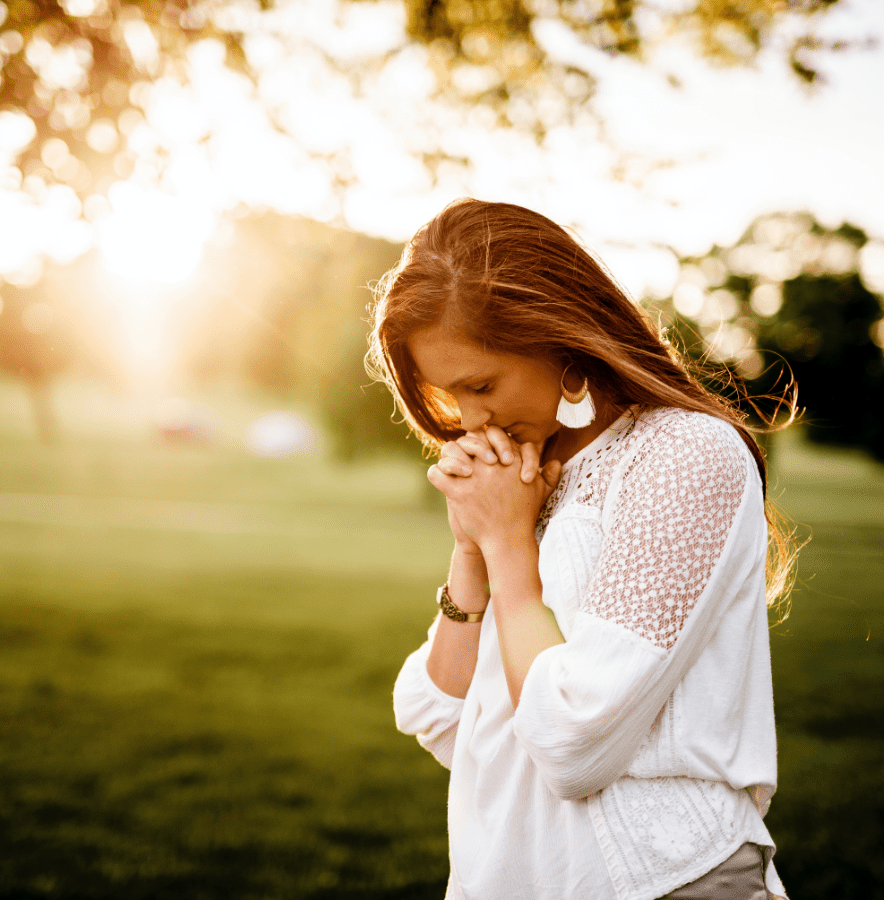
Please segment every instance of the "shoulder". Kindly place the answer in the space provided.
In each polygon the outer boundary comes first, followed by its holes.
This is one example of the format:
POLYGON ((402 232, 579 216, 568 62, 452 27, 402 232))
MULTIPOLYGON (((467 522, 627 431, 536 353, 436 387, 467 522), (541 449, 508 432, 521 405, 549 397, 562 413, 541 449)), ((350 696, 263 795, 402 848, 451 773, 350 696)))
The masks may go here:
POLYGON ((636 418, 635 434, 646 439, 654 437, 660 440, 690 440, 694 438, 715 439, 732 442, 736 446, 745 445, 736 429, 728 422, 709 414, 668 407, 657 407, 640 412, 636 418))
POLYGON ((729 484, 743 486, 755 468, 754 460, 744 440, 731 424, 711 415, 674 408, 656 408, 642 412, 637 418, 624 463, 626 469, 636 474, 642 471, 652 470, 663 476, 677 477, 686 482, 729 484))
POLYGON ((747 458, 752 458, 745 443, 733 425, 712 415, 675 408, 654 408, 638 414, 632 436, 634 445, 650 449, 676 449, 691 453, 713 448, 721 450, 727 449, 747 458))

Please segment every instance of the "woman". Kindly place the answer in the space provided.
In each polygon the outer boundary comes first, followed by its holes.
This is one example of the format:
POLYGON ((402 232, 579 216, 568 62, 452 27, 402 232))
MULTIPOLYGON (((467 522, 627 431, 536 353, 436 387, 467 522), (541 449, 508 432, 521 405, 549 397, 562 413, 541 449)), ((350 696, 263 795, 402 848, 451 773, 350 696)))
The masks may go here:
POLYGON ((442 451, 428 478, 446 497, 455 546, 449 576, 438 597, 441 608, 426 643, 407 659, 393 691, 397 723, 451 770, 449 801, 450 875, 447 897, 484 900, 705 898, 759 900, 784 892, 771 862, 775 846, 762 820, 775 789, 776 756, 765 589, 766 534, 764 460, 738 413, 697 384, 642 312, 572 237, 545 217, 516 206, 465 200, 451 205, 419 232, 379 287, 369 356, 415 432, 442 451))

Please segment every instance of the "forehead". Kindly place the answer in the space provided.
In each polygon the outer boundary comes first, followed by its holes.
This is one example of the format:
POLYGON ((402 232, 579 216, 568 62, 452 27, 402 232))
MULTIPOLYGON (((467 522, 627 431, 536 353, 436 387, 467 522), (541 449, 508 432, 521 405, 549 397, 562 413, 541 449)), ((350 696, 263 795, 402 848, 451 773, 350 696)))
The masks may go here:
POLYGON ((422 378, 434 386, 447 389, 466 379, 493 374, 495 370, 500 368, 511 358, 487 350, 454 334, 447 329, 437 326, 416 331, 408 342, 409 349, 422 378))

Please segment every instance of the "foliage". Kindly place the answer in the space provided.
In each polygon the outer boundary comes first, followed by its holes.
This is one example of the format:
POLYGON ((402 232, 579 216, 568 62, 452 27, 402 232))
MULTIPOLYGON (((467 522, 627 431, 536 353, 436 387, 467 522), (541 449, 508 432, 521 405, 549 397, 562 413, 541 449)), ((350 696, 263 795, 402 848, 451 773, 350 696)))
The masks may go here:
POLYGON ((121 0, 11 0, 0 6, 0 22, 5 28, 0 40, 0 109, 26 114, 34 127, 34 139, 20 152, 20 165, 24 174, 71 185, 81 196, 105 192, 113 179, 130 175, 134 159, 127 151, 125 139, 143 119, 143 94, 148 81, 173 74, 184 77, 186 47, 208 37, 224 42, 229 63, 242 68, 244 59, 237 37, 214 26, 205 6, 180 0, 146 0, 140 3, 121 0))
MULTIPOLYGON (((397 58, 423 62, 431 69, 437 106, 424 102, 426 121, 402 124, 402 109, 383 109, 380 114, 398 119, 401 140, 434 173, 443 162, 465 162, 451 148, 451 136, 477 109, 483 128, 496 123, 540 139, 551 126, 590 115, 594 80, 585 52, 644 58, 657 43, 688 34, 707 58, 724 63, 750 64, 786 19, 796 36, 786 51, 798 76, 812 82, 818 75, 812 33, 817 15, 839 0, 811 0, 785 5, 776 0, 696 0, 670 8, 644 0, 494 0, 482 4, 453 0, 404 0, 405 31, 392 42, 360 45, 356 53, 333 45, 334 27, 314 18, 307 0, 203 3, 169 0, 0 0, 0 123, 17 141, 0 163, 3 190, 19 190, 28 209, 44 204, 80 227, 79 238, 53 258, 79 253, 109 230, 110 211, 126 192, 112 196, 111 187, 125 181, 143 201, 167 200, 212 160, 212 122, 178 135, 154 126, 153 92, 173 86, 185 96, 197 50, 221 56, 240 76, 234 83, 258 107, 270 133, 289 136, 284 148, 306 166, 317 156, 340 194, 359 183, 353 149, 310 144, 310 122, 299 132, 278 96, 258 90, 268 72, 257 49, 308 65, 266 79, 285 95, 313 92, 313 79, 331 84, 352 102, 370 102, 374 83, 395 76, 397 58), (190 161, 171 178, 177 155, 190 161), (442 109, 457 109, 461 117, 439 117, 442 109)), ((280 217, 238 221, 233 242, 217 240, 206 248, 202 286, 163 290, 163 302, 177 304, 179 322, 163 322, 178 371, 206 376, 241 371, 265 386, 311 399, 328 414, 346 455, 369 445, 398 444, 398 430, 387 426, 384 394, 365 384, 354 363, 362 355, 361 304, 353 296, 393 260, 341 232, 332 241, 306 225, 287 250, 277 242, 280 217)), ((112 370, 129 350, 119 343, 126 316, 113 294, 127 289, 102 283, 95 258, 87 254, 73 268, 2 272, 15 285, 2 318, 3 368, 43 379, 61 367, 82 364, 112 370), (51 328, 30 329, 21 317, 29 308, 31 324, 39 325, 35 309, 56 313, 51 328)), ((342 20, 371 4, 336 0, 327 16, 342 20)), ((150 243, 151 218, 146 229, 129 234, 129 243, 150 243)), ((208 217, 239 202, 226 195, 208 217)), ((50 241, 41 250, 53 257, 50 241)), ((153 253, 168 257, 168 246, 153 253)))
MULTIPOLYGON (((562 0, 534 3, 523 0, 498 0, 481 5, 460 0, 406 0, 409 33, 418 39, 429 42, 440 39, 451 42, 456 52, 466 58, 480 55, 487 44, 505 46, 509 40, 533 44, 532 23, 540 19, 557 19, 586 44, 610 54, 640 55, 661 27, 670 32, 679 30, 694 34, 704 55, 728 62, 751 62, 762 47, 763 40, 787 10, 784 4, 775 0, 741 0, 725 3, 715 0, 694 0, 667 7, 642 0, 592 0, 585 2, 562 0)), ((791 12, 811 15, 834 5, 839 0, 806 0, 792 6, 791 12)))
POLYGON ((419 442, 407 440, 408 428, 393 423, 393 400, 385 387, 372 383, 362 363, 367 347, 367 308, 371 298, 371 284, 398 259, 402 246, 314 223, 267 213, 238 220, 230 246, 222 249, 205 266, 220 276, 224 294, 205 304, 199 347, 193 350, 195 368, 205 374, 224 374, 224 361, 219 358, 218 347, 240 348, 241 359, 232 366, 257 384, 312 405, 326 426, 336 452, 345 460, 392 450, 419 457, 419 442), (230 315, 217 315, 226 308, 230 315))
MULTIPOLYGON (((392 399, 386 388, 372 382, 362 365, 367 346, 367 307, 371 298, 370 285, 400 257, 401 245, 300 219, 267 213, 234 219, 225 234, 209 245, 194 282, 150 296, 150 302, 175 312, 161 322, 161 332, 154 336, 160 346, 144 349, 168 354, 170 390, 177 384, 242 378, 272 394, 307 407, 324 423, 338 455, 348 459, 394 451, 420 459, 420 443, 409 439, 406 426, 394 424, 392 399)), ((0 316, 0 371, 44 382, 62 373, 88 373, 123 384, 140 375, 128 346, 139 326, 137 305, 126 299, 126 286, 107 274, 94 251, 67 266, 51 266, 36 286, 3 288, 4 315, 0 316)))
MULTIPOLYGON (((356 441, 346 452, 353 455, 361 444, 377 445, 376 437, 356 438, 357 432, 382 430, 392 408, 376 393, 369 409, 359 388, 370 383, 361 362, 365 351, 370 283, 395 262, 402 246, 298 218, 265 213, 230 220, 209 246, 193 280, 180 287, 161 289, 142 297, 133 286, 107 273, 95 251, 66 266, 50 266, 36 286, 3 288, 4 315, 0 315, 0 371, 40 378, 66 372, 87 372, 122 382, 138 374, 128 346, 134 338, 145 341, 138 315, 142 304, 169 311, 159 320, 158 347, 143 348, 168 354, 171 382, 245 378, 260 387, 329 412, 344 441, 356 441)), ((405 432, 389 427, 398 444, 405 432)))
POLYGON ((402 453, 415 458, 423 458, 422 444, 412 434, 396 411, 393 399, 386 386, 370 380, 362 364, 366 346, 364 338, 353 347, 351 353, 324 392, 322 403, 323 419, 332 437, 335 450, 342 459, 353 460, 360 457, 381 454, 402 453))
MULTIPOLYGON (((199 41, 213 40, 222 46, 229 67, 249 75, 255 74, 244 47, 254 35, 273 34, 276 3, 262 0, 258 7, 235 0, 214 4, 175 0, 8 0, 0 5, 0 110, 25 115, 20 127, 34 131, 19 154, 19 173, 71 186, 81 197, 105 193, 112 180, 129 177, 139 157, 130 138, 144 119, 149 86, 162 78, 188 83, 187 50, 199 41)), ((677 33, 693 35, 699 51, 714 62, 750 64, 783 19, 800 17, 805 23, 786 49, 792 68, 807 83, 818 79, 820 52, 844 47, 837 42, 827 44, 812 36, 813 17, 840 0, 808 0, 788 5, 776 0, 694 0, 668 10, 647 0, 547 0, 533 5, 520 0, 473 3, 462 0, 405 0, 407 38, 428 48, 428 63, 443 96, 457 104, 480 104, 493 110, 501 124, 542 132, 548 125, 552 107, 565 118, 583 111, 594 90, 594 76, 584 67, 563 60, 539 34, 552 21, 575 44, 608 54, 642 57, 648 47, 677 33)), ((361 60, 341 60, 305 27, 298 52, 314 54, 332 72, 368 81, 387 58, 406 49, 381 47, 361 60)), ((342 0, 335 7, 343 16, 353 0, 342 0)), ((302 17, 306 23, 311 15, 305 3, 302 17)))
MULTIPOLYGON (((880 298, 868 291, 856 273, 839 277, 800 275, 783 283, 783 305, 775 321, 761 324, 758 347, 771 358, 782 357, 789 365, 799 388, 801 405, 805 408, 806 432, 811 439, 820 442, 864 447, 879 459, 884 460, 884 426, 878 411, 884 407, 884 357, 881 349, 873 341, 871 333, 883 315, 880 298)), ((762 377, 754 380, 753 387, 765 389, 769 386, 762 377)))
MULTIPOLYGON (((532 117, 525 102, 529 97, 542 98, 549 104, 549 86, 574 112, 593 94, 595 79, 585 68, 564 58, 580 56, 576 48, 643 59, 654 45, 678 35, 691 39, 698 53, 713 62, 726 65, 751 64, 785 18, 799 16, 811 19, 840 0, 810 0, 788 5, 776 0, 696 0, 668 5, 640 0, 547 0, 535 3, 518 0, 472 3, 465 0, 406 0, 409 35, 428 46, 433 70, 447 94, 462 99, 465 94, 495 110, 502 125, 531 120, 531 127, 542 133, 546 123, 542 109, 532 117)), ((844 42, 826 42, 814 37, 809 20, 783 46, 790 68, 800 80, 811 85, 820 78, 819 58, 822 52, 845 49, 844 42)))
MULTIPOLYGON (((884 458, 884 432, 877 411, 884 403, 884 312, 881 274, 884 246, 850 224, 828 229, 806 214, 783 214, 760 217, 732 248, 714 247, 706 257, 682 259, 678 285, 665 311, 693 359, 729 364, 750 394, 760 398, 756 411, 767 417, 776 413, 776 400, 794 377, 809 437, 815 441, 861 446, 879 458, 884 458)), ((739 380, 728 387, 734 399, 740 394, 739 380)))

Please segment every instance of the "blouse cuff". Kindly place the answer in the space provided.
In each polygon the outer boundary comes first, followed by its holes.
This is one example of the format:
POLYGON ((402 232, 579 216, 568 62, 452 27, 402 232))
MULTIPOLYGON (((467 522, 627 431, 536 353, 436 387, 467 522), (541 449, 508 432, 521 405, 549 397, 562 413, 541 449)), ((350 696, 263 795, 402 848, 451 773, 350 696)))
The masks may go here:
POLYGON ((429 654, 429 641, 408 657, 396 681, 394 688, 394 709, 397 727, 400 731, 430 739, 458 722, 462 712, 464 700, 445 693, 432 680, 427 671, 427 658, 429 654))

